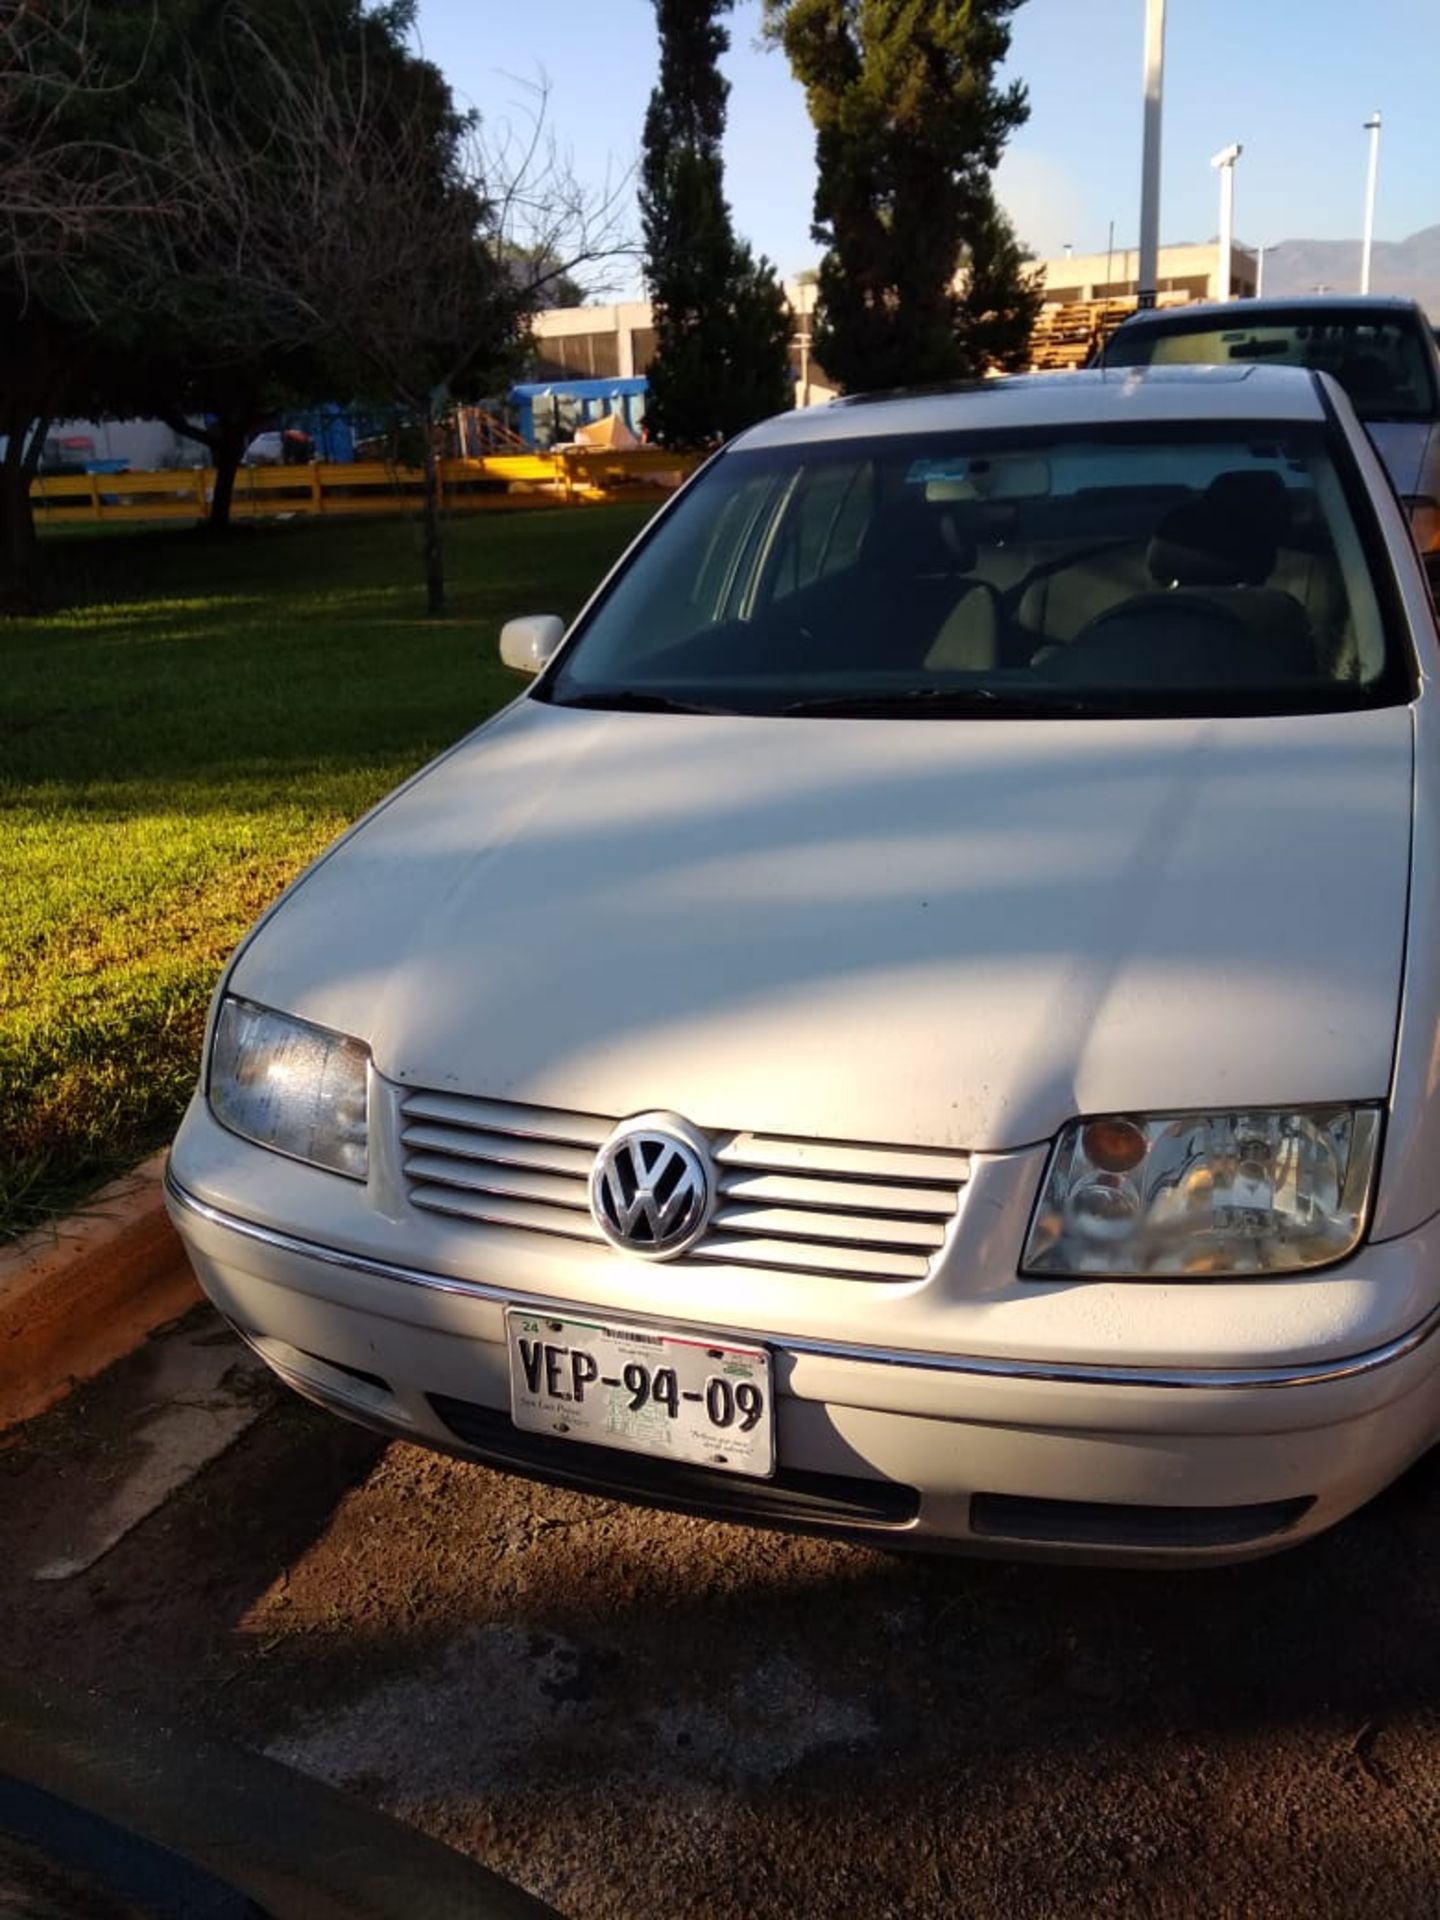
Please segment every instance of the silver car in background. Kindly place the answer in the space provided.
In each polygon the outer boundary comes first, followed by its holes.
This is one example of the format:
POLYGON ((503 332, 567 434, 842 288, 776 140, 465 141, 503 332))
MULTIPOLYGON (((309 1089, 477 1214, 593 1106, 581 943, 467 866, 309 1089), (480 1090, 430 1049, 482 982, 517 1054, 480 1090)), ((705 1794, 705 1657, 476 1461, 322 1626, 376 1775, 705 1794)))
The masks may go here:
POLYGON ((1409 515, 1417 545, 1434 580, 1440 577, 1440 345, 1424 311, 1413 301, 1393 296, 1321 296, 1199 304, 1140 312, 1124 322, 1101 351, 1098 365, 1127 368, 1190 365, 1294 365, 1330 374, 1342 388, 1370 436, 1409 515))

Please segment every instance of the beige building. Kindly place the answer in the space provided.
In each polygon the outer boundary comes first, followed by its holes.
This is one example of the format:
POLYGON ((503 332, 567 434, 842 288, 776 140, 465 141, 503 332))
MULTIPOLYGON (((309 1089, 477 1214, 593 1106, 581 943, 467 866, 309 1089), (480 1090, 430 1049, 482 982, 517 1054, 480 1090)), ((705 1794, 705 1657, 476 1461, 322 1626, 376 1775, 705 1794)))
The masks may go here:
MULTIPOLYGON (((1157 264, 1157 292, 1162 302, 1253 297, 1256 292, 1257 265, 1255 253, 1238 245, 1232 248, 1229 285, 1225 286, 1218 242, 1160 248, 1157 264)), ((1086 254, 1067 253, 1044 262, 1047 305, 1127 299, 1133 302, 1138 290, 1139 249, 1133 247, 1086 254)))
MULTIPOLYGON (((1035 340, 1037 366, 1075 366, 1089 353, 1096 339, 1136 303, 1138 249, 1118 249, 1083 255, 1069 253, 1044 262, 1046 296, 1035 340)), ((531 378, 537 381, 620 379, 644 375, 654 353, 655 335, 649 302, 631 302, 549 310, 536 316, 533 327, 539 355, 531 378)), ((1218 243, 1161 248, 1158 258, 1158 297, 1161 305, 1227 297, 1218 243)), ((806 273, 784 284, 795 322, 790 351, 797 406, 817 405, 835 394, 811 359, 810 343, 816 294, 815 275, 806 273)), ((1256 293, 1257 256, 1237 245, 1231 255, 1228 296, 1249 297, 1256 293)))
POLYGON ((654 352, 655 335, 648 301, 606 305, 591 305, 547 310, 537 315, 531 327, 539 349, 533 377, 538 380, 630 378, 644 373, 654 352))
MULTIPOLYGON (((628 378, 644 374, 655 351, 655 334, 649 302, 633 302, 549 310, 537 315, 531 327, 539 350, 531 378, 537 381, 628 378)), ((796 405, 804 406, 831 399, 835 389, 825 384, 810 359, 810 339, 815 297, 814 275, 802 275, 783 286, 796 325, 790 346, 790 360, 796 383, 796 405)))

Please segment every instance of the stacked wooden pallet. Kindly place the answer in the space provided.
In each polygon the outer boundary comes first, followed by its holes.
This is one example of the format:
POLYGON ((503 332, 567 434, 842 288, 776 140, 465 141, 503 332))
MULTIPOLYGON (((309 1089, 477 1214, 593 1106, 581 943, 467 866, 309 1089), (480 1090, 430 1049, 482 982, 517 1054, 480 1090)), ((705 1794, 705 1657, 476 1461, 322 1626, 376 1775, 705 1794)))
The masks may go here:
POLYGON ((1094 350, 1134 308, 1133 300, 1076 301, 1043 308, 1037 320, 1032 339, 1032 364, 1036 370, 1074 369, 1084 365, 1094 350))
POLYGON ((1085 363, 1093 343, 1092 302, 1068 302, 1062 305, 1042 308, 1032 335, 1032 363, 1037 370, 1045 371, 1077 368, 1085 363))

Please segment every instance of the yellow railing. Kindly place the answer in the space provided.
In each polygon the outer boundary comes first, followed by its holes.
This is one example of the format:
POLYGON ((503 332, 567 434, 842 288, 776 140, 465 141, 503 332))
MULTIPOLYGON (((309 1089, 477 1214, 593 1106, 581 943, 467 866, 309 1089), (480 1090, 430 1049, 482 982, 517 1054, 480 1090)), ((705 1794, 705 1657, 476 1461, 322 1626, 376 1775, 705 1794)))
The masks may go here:
MULTIPOLYGON (((478 510, 592 502, 623 497, 640 486, 674 487, 698 462, 699 457, 643 448, 626 451, 563 449, 553 453, 510 453, 471 459, 446 459, 440 463, 441 500, 446 510, 478 510)), ((236 478, 233 511, 235 518, 325 514, 391 513, 420 506, 423 498, 423 470, 372 462, 241 468, 236 478)), ((215 483, 213 468, 187 471, 133 472, 42 476, 32 484, 32 499, 40 524, 93 520, 193 519, 207 515, 215 483)))

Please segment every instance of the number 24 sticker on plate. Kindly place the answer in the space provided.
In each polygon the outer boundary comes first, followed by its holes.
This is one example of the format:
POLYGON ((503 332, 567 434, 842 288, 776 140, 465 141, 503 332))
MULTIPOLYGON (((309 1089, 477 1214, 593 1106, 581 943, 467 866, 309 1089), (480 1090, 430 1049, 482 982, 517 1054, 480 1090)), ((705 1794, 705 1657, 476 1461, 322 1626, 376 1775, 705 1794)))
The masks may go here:
POLYGON ((512 1308, 506 1314, 512 1419, 522 1429, 752 1476, 770 1476, 774 1469, 774 1423, 770 1358, 766 1350, 606 1323, 554 1318, 512 1308))

